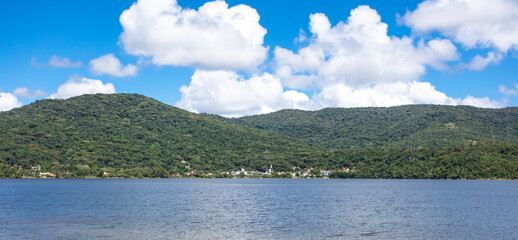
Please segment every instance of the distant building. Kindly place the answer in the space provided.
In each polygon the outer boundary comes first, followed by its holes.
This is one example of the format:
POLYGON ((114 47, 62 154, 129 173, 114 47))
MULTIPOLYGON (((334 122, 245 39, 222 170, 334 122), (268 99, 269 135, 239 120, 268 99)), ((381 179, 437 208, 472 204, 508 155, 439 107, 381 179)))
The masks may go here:
POLYGON ((56 176, 56 175, 49 172, 40 172, 39 175, 41 178, 46 178, 50 177, 51 178, 55 178, 56 176))
POLYGON ((321 175, 325 176, 329 176, 329 171, 325 170, 321 170, 320 173, 321 175))

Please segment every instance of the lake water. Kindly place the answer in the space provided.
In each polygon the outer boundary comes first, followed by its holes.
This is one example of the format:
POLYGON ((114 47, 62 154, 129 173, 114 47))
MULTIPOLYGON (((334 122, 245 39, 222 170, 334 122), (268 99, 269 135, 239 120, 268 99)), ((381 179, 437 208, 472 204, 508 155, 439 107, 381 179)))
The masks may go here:
POLYGON ((518 181, 381 180, 319 179, 2 179, 0 183, 0 239, 268 239, 518 239, 518 181))

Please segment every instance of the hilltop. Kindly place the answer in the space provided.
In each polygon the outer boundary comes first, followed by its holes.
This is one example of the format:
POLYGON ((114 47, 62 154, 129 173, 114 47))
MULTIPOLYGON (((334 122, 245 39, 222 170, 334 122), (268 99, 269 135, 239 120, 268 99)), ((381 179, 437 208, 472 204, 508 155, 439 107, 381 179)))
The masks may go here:
POLYGON ((326 109, 315 111, 284 110, 269 114, 232 119, 212 115, 192 113, 137 94, 82 95, 65 100, 41 100, 29 105, 0 114, 0 177, 38 176, 37 172, 48 172, 47 176, 70 177, 175 177, 183 176, 224 177, 224 173, 244 169, 248 171, 266 172, 271 164, 274 170, 273 176, 318 176, 364 178, 491 178, 518 179, 517 108, 495 109, 483 109, 467 107, 421 105, 381 108, 326 109))
POLYGON ((138 169, 146 176, 167 176, 168 172, 182 173, 187 171, 186 167, 202 171, 228 170, 245 167, 264 171, 271 164, 282 170, 287 170, 291 164, 304 165, 316 159, 316 151, 308 146, 305 141, 225 122, 203 115, 193 113, 161 103, 153 99, 138 94, 116 94, 110 95, 98 94, 96 95, 85 95, 64 100, 42 100, 26 106, 6 112, 0 113, 0 162, 9 166, 17 165, 28 166, 41 165, 44 169, 65 172, 82 168, 88 173, 100 171, 103 167, 126 169, 138 169), (150 169, 148 174, 145 169, 150 169))
POLYGON ((466 143, 480 141, 493 141, 518 143, 518 107, 499 109, 488 109, 465 106, 419 105, 408 105, 393 107, 339 108, 328 108, 317 111, 283 110, 268 114, 231 119, 220 118, 223 120, 241 125, 263 130, 267 130, 295 138, 303 139, 314 145, 330 148, 338 149, 374 147, 451 147, 466 143))

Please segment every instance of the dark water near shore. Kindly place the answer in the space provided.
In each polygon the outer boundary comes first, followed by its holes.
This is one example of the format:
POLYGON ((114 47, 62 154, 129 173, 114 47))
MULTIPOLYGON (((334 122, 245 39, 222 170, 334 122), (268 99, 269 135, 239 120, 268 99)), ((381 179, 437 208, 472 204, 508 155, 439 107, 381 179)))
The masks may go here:
POLYGON ((0 179, 0 239, 238 239, 514 239, 518 238, 518 181, 459 181, 437 180, 364 180, 296 179, 75 179, 0 179))

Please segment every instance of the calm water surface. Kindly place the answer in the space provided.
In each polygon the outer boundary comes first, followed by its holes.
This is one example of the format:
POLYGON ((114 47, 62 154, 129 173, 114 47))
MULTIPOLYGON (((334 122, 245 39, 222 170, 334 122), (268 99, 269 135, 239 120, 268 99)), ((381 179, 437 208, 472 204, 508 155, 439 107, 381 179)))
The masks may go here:
POLYGON ((359 180, 301 179, 68 179, 0 179, 0 239, 246 239, 518 239, 518 181, 459 181, 437 180, 359 180))

